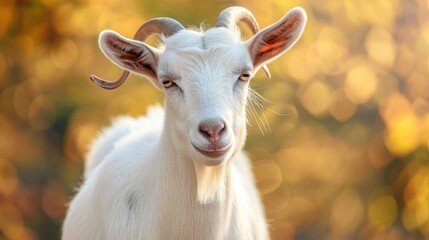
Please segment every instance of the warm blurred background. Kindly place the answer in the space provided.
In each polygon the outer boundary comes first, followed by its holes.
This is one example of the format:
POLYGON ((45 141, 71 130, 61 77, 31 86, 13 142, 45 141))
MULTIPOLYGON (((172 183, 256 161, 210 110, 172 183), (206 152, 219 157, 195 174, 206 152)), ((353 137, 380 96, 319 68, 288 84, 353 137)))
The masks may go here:
POLYGON ((139 25, 152 17, 167 16, 178 19, 185 26, 198 25, 203 22, 213 27, 221 10, 232 5, 241 5, 252 11, 263 27, 275 22, 293 7, 299 5, 307 10, 309 21, 303 37, 293 49, 270 65, 273 77, 269 79, 259 72, 252 86, 271 102, 263 104, 268 108, 259 114, 262 120, 259 125, 252 116, 247 147, 254 161, 255 171, 274 239, 429 239, 429 0, 263 0, 209 1, 187 0, 154 1, 144 0, 125 1, 121 0, 1 0, 0 7, 0 239, 33 240, 58 239, 66 204, 81 180, 84 157, 89 142, 112 117, 122 114, 143 115, 149 106, 162 100, 162 94, 153 88, 147 81, 134 76, 122 87, 113 91, 102 90, 90 82, 88 76, 93 73, 106 78, 116 78, 122 72, 107 60, 97 48, 98 33, 104 29, 113 29, 131 38, 139 25))

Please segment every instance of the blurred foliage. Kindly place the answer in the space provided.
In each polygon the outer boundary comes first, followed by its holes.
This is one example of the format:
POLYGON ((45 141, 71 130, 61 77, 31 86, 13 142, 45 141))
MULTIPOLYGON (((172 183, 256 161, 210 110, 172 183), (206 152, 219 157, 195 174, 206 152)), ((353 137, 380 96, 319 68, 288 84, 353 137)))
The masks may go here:
POLYGON ((148 106, 162 101, 162 94, 141 78, 133 77, 120 89, 106 92, 88 81, 91 72, 106 77, 119 75, 121 71, 107 60, 98 49, 97 36, 102 29, 113 29, 130 38, 140 24, 153 17, 168 16, 177 19, 186 26, 204 23, 213 26, 221 9, 233 5, 241 5, 252 11, 263 27, 277 20, 292 7, 300 5, 307 10, 309 21, 303 37, 293 49, 270 65, 273 77, 269 80, 259 72, 252 84, 269 102, 260 114, 262 132, 253 118, 250 123, 247 148, 253 160, 256 179, 265 204, 273 239, 429 239, 429 2, 425 0, 354 0, 340 1, 330 0, 204 1, 190 0, 150 1, 90 0, 1 0, 0 8, 0 239, 58 239, 67 203, 81 181, 82 165, 88 144, 113 117, 122 114, 143 115, 148 106))

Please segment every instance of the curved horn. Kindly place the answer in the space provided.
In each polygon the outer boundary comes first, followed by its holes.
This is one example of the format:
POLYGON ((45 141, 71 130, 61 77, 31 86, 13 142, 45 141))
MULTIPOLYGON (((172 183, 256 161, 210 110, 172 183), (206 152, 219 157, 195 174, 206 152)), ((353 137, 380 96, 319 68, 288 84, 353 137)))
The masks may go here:
POLYGON ((243 21, 251 30, 253 34, 257 33, 259 30, 259 26, 255 18, 252 13, 248 10, 242 7, 229 7, 224 10, 220 13, 216 27, 225 27, 223 28, 233 29, 239 22, 243 21))
MULTIPOLYGON (((230 7, 225 9, 220 13, 216 26, 217 27, 223 27, 229 29, 234 29, 234 27, 238 25, 239 22, 243 22, 249 27, 253 34, 256 34, 259 30, 259 26, 254 16, 250 11, 245 8, 241 7, 230 7)), ((267 66, 267 65, 263 64, 262 68, 268 77, 271 78, 271 75, 267 66)))
MULTIPOLYGON (((173 35, 179 31, 185 29, 180 23, 173 19, 163 17, 165 18, 155 18, 148 21, 141 25, 135 34, 134 39, 144 42, 148 37, 154 34, 162 34, 167 37, 173 35)), ((123 84, 129 76, 130 72, 125 69, 120 78, 114 81, 107 81, 98 77, 94 75, 90 75, 90 79, 99 86, 109 90, 117 88, 123 84)))

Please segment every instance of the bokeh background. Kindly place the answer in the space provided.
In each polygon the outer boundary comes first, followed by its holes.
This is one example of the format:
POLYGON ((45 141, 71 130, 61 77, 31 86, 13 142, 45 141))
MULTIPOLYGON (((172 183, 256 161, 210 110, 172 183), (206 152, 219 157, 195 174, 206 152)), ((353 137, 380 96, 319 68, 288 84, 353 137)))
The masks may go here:
POLYGON ((186 26, 204 24, 214 26, 220 10, 232 5, 241 5, 253 11, 262 28, 276 21, 292 8, 299 5, 306 9, 309 21, 303 37, 294 48, 270 65, 273 78, 269 80, 260 72, 252 82, 253 87, 268 100, 257 114, 261 119, 250 116, 249 136, 246 148, 252 158, 258 186, 262 194, 273 239, 429 239, 429 0, 242 0, 226 1, 172 0, 168 1, 130 0, 0 0, 0 239, 35 240, 58 239, 67 203, 81 182, 84 157, 90 142, 113 117, 123 114, 143 115, 149 106, 162 101, 162 95, 145 80, 134 76, 122 87, 113 91, 102 90, 90 82, 88 76, 93 73, 106 78, 116 78, 122 72, 107 60, 97 48, 98 33, 104 29, 113 29, 128 37, 132 36, 141 23, 153 17, 164 16, 175 18, 186 26))

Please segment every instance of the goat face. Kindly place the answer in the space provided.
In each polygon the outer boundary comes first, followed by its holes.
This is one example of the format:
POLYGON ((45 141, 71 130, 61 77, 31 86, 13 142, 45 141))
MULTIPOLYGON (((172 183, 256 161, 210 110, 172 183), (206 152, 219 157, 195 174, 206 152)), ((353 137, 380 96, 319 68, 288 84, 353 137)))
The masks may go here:
POLYGON ((126 71, 118 81, 109 83, 95 77, 90 78, 104 88, 116 88, 124 82, 130 71, 148 77, 154 85, 163 90, 166 96, 166 117, 173 123, 169 126, 173 132, 172 136, 182 152, 189 153, 193 159, 201 160, 206 165, 219 165, 229 159, 242 148, 246 134, 246 115, 245 111, 249 86, 249 81, 254 72, 289 49, 300 37, 306 22, 305 12, 300 8, 293 9, 280 20, 274 24, 258 32, 258 26, 253 16, 248 10, 238 7, 232 7, 223 11, 219 17, 218 26, 205 32, 186 30, 174 20, 165 18, 152 20, 144 24, 138 31, 150 31, 146 35, 153 33, 159 25, 164 36, 164 46, 158 50, 144 43, 144 33, 138 32, 135 37, 140 41, 125 38, 112 31, 103 31, 100 35, 100 47, 107 57, 126 71), (236 24, 241 21, 245 22, 256 34, 250 39, 243 43, 236 24))
POLYGON ((196 159, 202 160, 205 165, 217 165, 228 159, 244 145, 246 116, 245 109, 248 90, 249 80, 253 72, 253 65, 249 53, 238 36, 226 28, 214 28, 204 33, 193 31, 184 30, 165 40, 165 51, 159 58, 158 73, 158 79, 163 84, 166 97, 166 106, 169 117, 175 118, 175 127, 187 149, 196 159))

